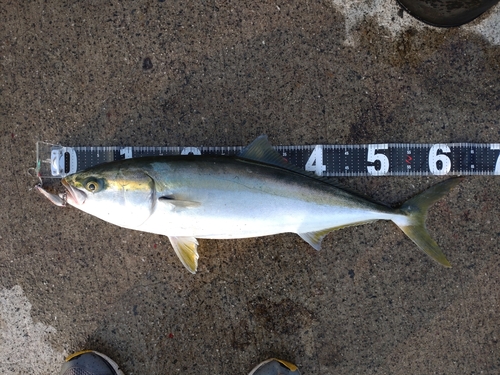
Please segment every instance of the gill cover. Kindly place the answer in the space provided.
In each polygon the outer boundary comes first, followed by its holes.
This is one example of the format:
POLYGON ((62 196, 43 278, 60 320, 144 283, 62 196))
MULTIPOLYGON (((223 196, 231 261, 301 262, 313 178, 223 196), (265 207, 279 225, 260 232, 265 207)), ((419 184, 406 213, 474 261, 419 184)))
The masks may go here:
POLYGON ((99 168, 91 169, 68 176, 62 181, 68 192, 68 203, 83 211, 109 222, 127 228, 136 229, 148 219, 154 211, 156 206, 156 192, 155 181, 145 172, 139 168, 120 168, 116 170, 116 166, 105 167, 101 165, 99 168))

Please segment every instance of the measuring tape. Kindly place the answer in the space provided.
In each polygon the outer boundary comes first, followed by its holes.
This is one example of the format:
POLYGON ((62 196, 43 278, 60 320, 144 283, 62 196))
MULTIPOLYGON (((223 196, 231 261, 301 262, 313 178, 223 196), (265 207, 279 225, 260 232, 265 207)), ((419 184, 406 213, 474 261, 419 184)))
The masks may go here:
MULTIPOLYGON (((428 144, 387 143, 383 144, 278 146, 274 147, 283 157, 296 166, 320 176, 414 176, 437 175, 500 175, 500 143, 450 143, 428 144)), ((178 155, 236 155, 245 147, 71 147, 67 147, 37 142, 37 175, 42 178, 62 178, 68 175, 105 162, 147 156, 178 155)))

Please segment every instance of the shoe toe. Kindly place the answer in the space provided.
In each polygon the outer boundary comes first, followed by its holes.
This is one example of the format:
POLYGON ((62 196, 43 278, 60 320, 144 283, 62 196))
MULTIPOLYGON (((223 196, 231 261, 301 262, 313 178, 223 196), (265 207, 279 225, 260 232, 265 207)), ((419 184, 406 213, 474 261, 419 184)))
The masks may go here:
POLYGON ((265 361, 255 367, 249 375, 300 375, 300 373, 296 366, 291 363, 281 360, 273 358, 265 361))
POLYGON ((60 375, 118 375, 122 373, 115 371, 113 364, 107 361, 107 357, 103 356, 91 351, 87 351, 80 354, 78 353, 72 356, 62 365, 60 375))

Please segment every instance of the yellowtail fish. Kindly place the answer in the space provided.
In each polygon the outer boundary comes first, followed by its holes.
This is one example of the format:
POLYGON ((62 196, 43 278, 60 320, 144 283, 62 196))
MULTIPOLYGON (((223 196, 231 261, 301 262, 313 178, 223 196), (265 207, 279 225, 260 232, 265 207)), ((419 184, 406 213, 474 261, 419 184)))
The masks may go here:
POLYGON ((165 156, 134 158, 102 164, 66 177, 61 181, 67 191, 64 195, 51 194, 41 188, 37 189, 56 205, 68 204, 108 222, 126 228, 168 236, 175 251, 183 264, 190 272, 195 273, 198 265, 197 238, 222 239, 249 238, 289 232, 296 233, 318 251, 324 236, 331 231, 353 225, 363 224, 379 220, 392 220, 421 249, 440 264, 449 267, 450 263, 424 227, 428 207, 460 182, 462 178, 452 178, 437 184, 395 209, 372 201, 342 189, 327 180, 302 171, 288 163, 269 144, 266 136, 260 136, 237 156, 165 156))

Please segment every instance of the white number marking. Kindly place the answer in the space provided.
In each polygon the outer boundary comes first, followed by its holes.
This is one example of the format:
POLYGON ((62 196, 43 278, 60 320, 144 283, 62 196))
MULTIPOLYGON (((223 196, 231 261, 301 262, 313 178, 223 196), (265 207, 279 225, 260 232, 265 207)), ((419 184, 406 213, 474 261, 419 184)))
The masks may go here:
MULTIPOLYGON (((499 154, 496 161, 494 172, 495 175, 500 175, 500 152, 499 154)), ((490 147, 491 150, 500 150, 500 144, 492 144, 490 147)))
POLYGON ((190 155, 188 154, 195 155, 201 155, 201 151, 199 148, 195 147, 186 147, 182 149, 181 154, 182 155, 190 155))
POLYGON ((306 161, 305 170, 308 171, 314 172, 317 176, 322 176, 324 171, 326 171, 326 165, 323 164, 323 146, 321 145, 316 145, 307 162, 306 161))
POLYGON ((385 155, 380 153, 376 153, 377 150, 383 150, 388 149, 388 144, 369 144, 368 147, 368 151, 367 162, 374 162, 378 160, 380 163, 380 167, 378 170, 373 166, 367 166, 367 170, 370 175, 376 176, 385 175, 389 170, 389 158, 385 155))
POLYGON ((124 159, 128 159, 132 158, 132 147, 125 147, 120 149, 120 154, 123 158, 124 159))
POLYGON ((450 158, 443 153, 447 153, 451 152, 450 148, 444 144, 436 144, 431 147, 429 154, 429 168, 432 174, 437 175, 446 175, 450 171, 451 167, 451 162, 450 158), (441 166, 437 165, 440 160, 441 162, 441 166), (438 151, 444 152, 438 155, 438 151))

